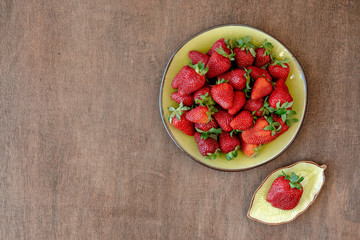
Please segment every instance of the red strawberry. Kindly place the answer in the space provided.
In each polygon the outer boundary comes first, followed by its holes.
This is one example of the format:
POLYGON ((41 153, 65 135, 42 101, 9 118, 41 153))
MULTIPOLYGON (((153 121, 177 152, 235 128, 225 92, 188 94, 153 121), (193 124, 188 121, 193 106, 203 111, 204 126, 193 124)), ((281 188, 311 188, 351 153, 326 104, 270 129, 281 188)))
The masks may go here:
POLYGON ((203 131, 208 131, 212 128, 218 128, 218 125, 216 121, 214 120, 210 120, 209 122, 205 123, 195 123, 195 128, 199 129, 203 131))
POLYGON ((280 80, 277 80, 274 87, 275 89, 282 88, 283 88, 287 91, 289 91, 287 86, 285 82, 287 81, 283 79, 278 79, 280 80))
POLYGON ((278 61, 274 61, 268 66, 268 70, 271 75, 275 80, 280 79, 284 79, 286 80, 290 71, 290 68, 288 64, 287 64, 289 61, 286 57, 283 61, 279 60, 278 61))
POLYGON ((186 115, 186 119, 191 122, 196 123, 207 123, 211 118, 211 112, 207 106, 199 106, 189 111, 186 115))
POLYGON ((271 83, 265 78, 263 77, 261 77, 257 79, 254 84, 253 87, 251 95, 251 99, 256 100, 260 99, 268 95, 272 92, 273 88, 271 83))
POLYGON ((242 138, 240 138, 241 142, 241 147, 244 154, 250 157, 255 157, 260 149, 261 149, 262 145, 256 144, 251 144, 244 142, 242 138))
POLYGON ((214 139, 210 137, 206 139, 202 139, 200 133, 196 132, 194 135, 195 141, 197 145, 199 151, 201 155, 205 156, 209 158, 216 158, 216 156, 218 153, 220 151, 218 142, 214 139))
POLYGON ((208 69, 203 63, 199 63, 195 65, 190 65, 193 69, 194 70, 193 74, 189 75, 190 76, 183 77, 179 86, 179 91, 178 89, 179 94, 184 95, 188 95, 194 92, 199 89, 205 84, 206 80, 204 75, 207 73, 208 69))
POLYGON ((251 69, 250 76, 256 80, 256 79, 260 77, 264 77, 268 79, 270 81, 272 81, 272 78, 270 74, 266 69, 260 68, 253 66, 251 66, 247 68, 248 70, 251 69))
POLYGON ((274 207, 284 210, 289 210, 293 209, 297 206, 299 202, 303 192, 303 188, 300 182, 305 178, 297 176, 293 171, 290 176, 286 174, 282 171, 283 175, 282 175, 275 179, 270 188, 268 192, 266 200, 274 207))
POLYGON ((179 105, 182 101, 185 106, 190 106, 194 103, 194 99, 192 94, 190 95, 184 95, 186 96, 181 95, 177 92, 175 92, 171 94, 171 98, 176 102, 177 102, 179 105))
POLYGON ((224 79, 229 81, 227 82, 229 83, 233 86, 235 90, 241 90, 245 88, 248 75, 247 77, 245 70, 241 69, 236 69, 222 74, 217 77, 218 80, 224 79))
POLYGON ((235 42, 235 47, 233 51, 234 51, 235 55, 235 59, 238 66, 240 68, 248 67, 252 65, 255 59, 256 53, 254 49, 255 48, 253 44, 249 41, 251 40, 249 36, 240 39, 236 39, 235 42))
POLYGON ((229 133, 232 129, 230 125, 230 122, 233 120, 234 116, 230 114, 226 111, 219 108, 218 111, 219 112, 214 113, 213 116, 223 131, 228 131, 229 133))
POLYGON ((175 77, 172 82, 172 88, 177 89, 180 85, 182 83, 183 79, 185 79, 189 78, 189 76, 195 73, 196 73, 194 69, 187 65, 186 65, 179 71, 175 77))
POLYGON ((271 141, 275 139, 279 136, 281 135, 289 129, 289 126, 284 123, 282 119, 278 115, 274 114, 272 117, 275 123, 276 122, 280 123, 281 126, 280 131, 276 132, 276 134, 274 135, 272 140, 271 141))
POLYGON ((192 64, 196 64, 201 61, 205 65, 206 65, 210 57, 207 55, 197 51, 190 51, 188 55, 192 63, 192 64))
POLYGON ((212 54, 207 64, 207 66, 209 69, 206 75, 207 78, 212 78, 217 76, 229 70, 231 66, 231 60, 233 60, 233 54, 227 54, 221 47, 217 49, 217 51, 212 54))
POLYGON ((220 127, 219 129, 218 126, 218 125, 215 120, 212 120, 207 123, 203 124, 197 123, 195 124, 195 128, 197 132, 201 133, 201 136, 203 139, 207 139, 210 135, 211 134, 219 134, 222 132, 220 127))
POLYGON ((263 112, 259 110, 263 107, 264 103, 264 101, 263 99, 253 100, 254 99, 250 99, 245 103, 244 110, 250 111, 251 113, 255 112, 255 116, 259 117, 261 116, 263 112))
POLYGON ((287 126, 291 126, 291 123, 299 122, 297 121, 299 120, 293 117, 296 113, 295 111, 291 110, 293 103, 293 99, 287 89, 283 87, 281 87, 276 89, 270 95, 268 103, 269 106, 265 106, 268 110, 268 111, 272 112, 281 117, 284 123, 285 122, 287 126))
POLYGON ((227 160, 231 160, 235 158, 237 155, 237 150, 240 149, 240 140, 235 135, 233 136, 228 132, 221 132, 219 136, 219 143, 221 151, 226 154, 226 156, 227 160))
POLYGON ((256 57, 254 63, 255 66, 257 67, 261 67, 265 65, 271 61, 271 51, 273 47, 273 45, 269 42, 266 39, 261 47, 256 49, 256 57))
POLYGON ((247 143, 254 144, 262 144, 272 140, 272 131, 263 129, 269 125, 268 121, 263 117, 259 117, 256 121, 253 127, 249 129, 247 129, 242 132, 242 136, 243 140, 247 143))
POLYGON ((211 106, 209 105, 215 105, 215 103, 211 96, 211 90, 210 86, 206 85, 205 86, 194 92, 194 100, 196 104, 211 106))
POLYGON ((219 104, 222 108, 227 109, 231 108, 233 104, 234 97, 234 93, 232 85, 221 80, 222 81, 218 81, 217 84, 212 86, 211 91, 211 95, 215 102, 219 104))
POLYGON ((169 107, 169 111, 173 112, 172 113, 169 118, 169 121, 173 126, 182 131, 186 134, 191 136, 195 134, 194 124, 186 119, 186 116, 188 112, 185 112, 190 108, 188 107, 184 107, 182 102, 176 110, 174 107, 169 107))
POLYGON ((241 91, 234 91, 234 98, 232 108, 231 106, 228 110, 228 113, 234 115, 239 111, 240 111, 243 106, 245 105, 246 99, 245 94, 241 91))
POLYGON ((230 123, 230 127, 231 125, 232 129, 241 130, 245 130, 249 128, 253 125, 253 116, 249 111, 245 110, 242 110, 230 123))
POLYGON ((212 52, 216 52, 217 49, 221 47, 227 54, 231 54, 231 51, 228 45, 228 41, 230 40, 224 40, 226 39, 222 38, 218 40, 217 40, 209 50, 207 54, 210 56, 214 53, 212 52))
MULTIPOLYGON (((284 88, 277 88, 271 93, 268 101, 270 106, 274 108, 277 108, 277 104, 281 106, 283 104, 287 102, 289 103, 293 102, 293 99, 290 93, 284 88), (280 104, 277 103, 281 102, 280 103, 280 104)), ((291 109, 291 105, 290 107, 287 107, 287 110, 291 109)))

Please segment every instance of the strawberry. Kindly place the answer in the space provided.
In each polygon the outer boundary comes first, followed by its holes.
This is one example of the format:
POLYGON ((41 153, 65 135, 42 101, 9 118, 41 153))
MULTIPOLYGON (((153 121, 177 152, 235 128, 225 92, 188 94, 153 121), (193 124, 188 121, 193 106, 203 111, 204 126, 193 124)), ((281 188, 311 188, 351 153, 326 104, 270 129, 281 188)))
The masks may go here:
POLYGON ((235 90, 241 90, 245 88, 248 75, 247 75, 245 70, 241 69, 236 69, 222 74, 217 77, 218 80, 223 79, 228 80, 228 84, 229 83, 233 86, 235 90))
POLYGON ((235 136, 230 136, 232 135, 228 132, 221 132, 219 136, 219 143, 221 151, 226 154, 226 156, 227 160, 231 160, 237 157, 237 150, 240 149, 240 140, 235 136))
POLYGON ((269 98, 269 102, 267 105, 265 102, 264 106, 269 112, 274 113, 281 117, 281 119, 287 124, 285 125, 291 126, 291 123, 299 122, 297 121, 299 120, 293 117, 296 113, 295 111, 291 110, 293 104, 293 100, 289 92, 284 88, 278 88, 273 91, 269 98))
POLYGON ((204 139, 208 138, 211 134, 219 134, 222 132, 220 127, 219 129, 218 126, 218 125, 215 120, 211 119, 208 123, 200 124, 202 123, 195 123, 195 128, 197 132, 201 133, 201 137, 204 139))
POLYGON ((215 105, 215 103, 211 96, 211 90, 210 86, 206 85, 205 86, 194 92, 194 100, 196 104, 203 105, 212 106, 210 105, 215 105))
POLYGON ((233 120, 234 116, 230 114, 226 111, 219 108, 218 107, 218 112, 214 113, 213 116, 223 131, 228 131, 229 133, 232 129, 230 125, 230 122, 233 120))
POLYGON ((287 79, 290 69, 289 65, 287 63, 290 61, 286 58, 283 60, 275 60, 268 66, 268 70, 271 75, 275 80, 280 79, 287 79))
POLYGON ((208 158, 217 158, 215 157, 220 154, 219 153, 220 150, 218 142, 214 139, 210 137, 211 138, 203 139, 201 138, 201 134, 197 132, 194 135, 195 141, 197 145, 199 151, 201 155, 205 156, 208 158))
POLYGON ((264 100, 263 99, 253 100, 254 99, 250 99, 245 103, 244 107, 244 110, 248 110, 249 111, 256 116, 259 117, 262 115, 263 111, 259 110, 263 107, 264 104, 264 100))
POLYGON ((169 122, 175 127, 186 134, 190 136, 193 136, 195 132, 194 125, 194 124, 186 119, 187 112, 185 111, 189 110, 189 107, 184 107, 182 103, 181 102, 179 106, 176 110, 174 107, 169 107, 169 111, 173 112, 172 113, 169 118, 169 122))
POLYGON ((252 65, 255 59, 256 53, 254 49, 255 47, 250 41, 250 36, 246 36, 243 38, 239 39, 235 39, 235 49, 234 47, 235 59, 237 64, 239 68, 246 68, 252 65))
POLYGON ((271 83, 265 78, 263 77, 261 77, 257 79, 254 84, 253 87, 251 95, 251 99, 256 100, 260 99, 268 95, 272 92, 273 88, 271 83))
POLYGON ((194 103, 194 99, 192 94, 190 95, 184 95, 186 96, 181 95, 177 92, 175 92, 171 94, 171 98, 176 102, 177 102, 179 105, 182 101, 185 106, 190 106, 194 103))
POLYGON ((285 82, 287 81, 283 79, 278 79, 275 83, 274 87, 275 89, 282 88, 283 88, 287 91, 289 91, 287 86, 285 82))
POLYGON ((190 51, 188 55, 192 63, 192 64, 196 64, 200 62, 204 63, 204 65, 206 65, 210 57, 207 55, 197 51, 192 50, 194 51, 190 51))
POLYGON ((186 79, 191 75, 195 73, 196 73, 194 69, 187 65, 186 65, 179 71, 175 77, 172 82, 172 88, 177 89, 180 85, 182 83, 183 79, 186 79))
POLYGON ((280 127, 279 131, 277 131, 270 141, 268 143, 274 140, 285 132, 289 129, 289 126, 284 123, 282 119, 278 115, 274 114, 273 113, 272 117, 274 121, 274 122, 278 122, 279 123, 281 127, 280 127))
POLYGON ((260 68, 253 66, 251 66, 247 68, 248 70, 251 69, 250 75, 253 79, 257 80, 256 79, 260 77, 264 77, 268 79, 270 81, 272 81, 272 78, 270 74, 266 69, 260 68))
POLYGON ((261 67, 267 64, 271 61, 271 50, 273 49, 273 45, 265 39, 264 43, 263 43, 262 47, 256 49, 256 57, 254 63, 255 66, 257 67, 261 67))
POLYGON ((204 85, 206 81, 204 76, 208 70, 208 68, 205 68, 203 63, 199 63, 195 65, 191 65, 194 71, 189 76, 185 74, 181 80, 180 79, 181 82, 178 88, 179 90, 178 89, 179 94, 184 95, 189 95, 199 89, 204 85))
POLYGON ((196 123, 206 123, 210 121, 212 112, 211 111, 207 106, 199 106, 189 111, 186 116, 186 119, 191 122, 196 123))
POLYGON ((234 98, 234 93, 232 85, 228 83, 227 84, 225 80, 219 80, 215 86, 214 84, 211 88, 211 95, 215 102, 219 104, 222 108, 226 109, 230 109, 228 108, 232 107, 234 98))
POLYGON ((207 66, 209 69, 205 76, 208 78, 212 78, 217 76, 229 70, 231 66, 231 61, 235 59, 233 58, 234 54, 228 54, 224 51, 222 47, 221 47, 217 49, 217 51, 212 54, 207 64, 207 66))
POLYGON ((256 144, 250 144, 243 141, 242 137, 240 137, 241 146, 243 153, 249 157, 254 157, 258 154, 259 150, 262 148, 262 145, 256 144))
POLYGON ((229 39, 225 40, 226 39, 222 38, 218 40, 217 40, 209 50, 207 54, 210 56, 214 53, 212 52, 216 52, 217 49, 221 47, 227 54, 231 54, 231 48, 228 43, 229 43, 229 39))
POLYGON ((283 174, 276 178, 272 184, 268 192, 266 200, 274 207, 284 210, 290 210, 295 208, 298 204, 301 198, 303 192, 303 188, 300 182, 305 178, 297 176, 293 171, 290 176, 286 174, 282 171, 283 174))
MULTIPOLYGON (((278 103, 281 105, 284 103, 288 102, 289 103, 293 102, 293 99, 290 93, 284 88, 277 88, 270 94, 269 99, 269 105, 274 108, 277 108, 276 104, 278 103)), ((291 106, 287 108, 288 110, 291 109, 291 106)))
POLYGON ((246 99, 245 94, 241 91, 234 91, 234 98, 232 108, 231 106, 228 110, 228 113, 234 115, 239 111, 240 111, 243 106, 245 105, 246 99))
POLYGON ((210 122, 204 123, 195 123, 195 128, 196 128, 203 131, 208 131, 212 128, 218 128, 218 125, 216 121, 212 119, 213 120, 208 121, 210 122))
POLYGON ((253 127, 249 129, 247 129, 242 132, 242 136, 243 140, 247 143, 254 144, 262 144, 272 140, 272 131, 268 130, 264 130, 265 127, 269 126, 269 124, 265 117, 261 117, 256 120, 256 121, 253 127))
POLYGON ((239 130, 245 130, 249 128, 253 125, 253 116, 249 111, 245 110, 242 110, 230 123, 230 127, 231 125, 232 129, 239 130))

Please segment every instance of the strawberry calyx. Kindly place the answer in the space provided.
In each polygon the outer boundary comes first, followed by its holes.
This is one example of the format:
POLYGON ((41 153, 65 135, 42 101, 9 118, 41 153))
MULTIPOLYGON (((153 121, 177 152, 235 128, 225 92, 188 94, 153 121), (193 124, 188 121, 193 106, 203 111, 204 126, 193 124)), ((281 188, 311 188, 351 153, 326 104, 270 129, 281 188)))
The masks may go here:
POLYGON ((169 117, 169 122, 172 123, 173 118, 176 117, 179 121, 181 120, 181 116, 185 111, 190 110, 190 107, 186 106, 183 106, 183 102, 181 102, 178 107, 179 108, 172 107, 172 106, 167 109, 171 112, 172 112, 170 116, 169 117))
POLYGON ((263 44, 262 46, 265 50, 264 54, 263 55, 263 56, 270 55, 268 56, 272 57, 271 54, 272 48, 273 50, 273 45, 265 39, 263 44))
POLYGON ((285 64, 285 63, 289 63, 290 61, 286 56, 284 60, 279 59, 281 60, 274 59, 271 64, 272 65, 278 65, 284 68, 288 68, 287 67, 285 64))
POLYGON ((207 140, 206 139, 210 136, 212 135, 210 134, 214 134, 216 135, 221 133, 222 131, 222 129, 220 128, 212 128, 207 131, 204 131, 197 128, 195 128, 197 132, 201 133, 201 139, 207 140))
POLYGON ((285 176, 285 180, 289 180, 289 185, 290 183, 291 188, 296 188, 300 190, 302 189, 302 185, 299 183, 304 180, 304 177, 302 176, 300 177, 293 172, 289 175, 285 174, 284 170, 283 172, 282 170, 282 175, 278 175, 280 176, 278 177, 285 176))
POLYGON ((250 98, 251 94, 251 90, 250 83, 251 81, 250 74, 252 70, 253 69, 248 69, 244 68, 245 71, 244 76, 246 80, 246 86, 243 90, 243 93, 244 91, 246 97, 249 98, 250 98))
POLYGON ((235 57, 235 53, 232 52, 232 49, 231 51, 232 53, 230 54, 226 53, 221 46, 220 47, 216 49, 216 52, 221 55, 225 57, 230 59, 231 61, 235 60, 234 55, 235 57))
POLYGON ((235 39, 234 45, 236 46, 234 47, 240 47, 242 51, 243 50, 246 50, 247 55, 248 54, 250 50, 251 55, 254 57, 256 56, 256 53, 254 49, 256 47, 250 42, 251 40, 250 36, 248 36, 248 35, 244 37, 239 39, 235 39))
POLYGON ((226 155, 226 159, 229 161, 232 160, 238 156, 238 151, 240 148, 240 146, 236 146, 234 150, 230 152, 229 151, 226 155))
POLYGON ((273 118, 271 117, 269 117, 265 116, 265 118, 269 124, 269 125, 263 128, 265 130, 269 130, 271 131, 271 135, 274 136, 276 133, 281 131, 281 127, 282 127, 280 123, 278 122, 274 122, 273 118))
POLYGON ((225 39, 224 41, 228 49, 232 50, 233 48, 233 46, 231 44, 230 39, 225 39))
POLYGON ((203 106, 211 106, 215 105, 215 102, 209 94, 210 93, 205 93, 205 94, 200 96, 201 100, 197 98, 196 100, 195 98, 195 103, 200 105, 203 106))
POLYGON ((282 120, 287 126, 291 127, 291 123, 295 123, 298 122, 298 119, 293 117, 295 114, 296 116, 296 111, 290 110, 292 109, 288 110, 287 109, 292 107, 293 103, 294 102, 286 102, 281 105, 280 104, 280 99, 276 104, 276 108, 271 107, 266 101, 266 105, 264 102, 264 108, 266 108, 270 113, 274 113, 280 116, 282 120))
POLYGON ((254 150, 254 154, 249 157, 256 157, 259 153, 259 152, 261 149, 263 145, 264 144, 260 144, 259 146, 253 149, 254 150))
POLYGON ((216 84, 227 83, 228 83, 229 80, 223 79, 218 79, 216 82, 216 84))
POLYGON ((219 149, 216 149, 214 153, 207 153, 208 156, 205 158, 210 160, 211 159, 216 159, 216 157, 220 157, 220 152, 222 151, 218 148, 219 149))
POLYGON ((198 73, 200 75, 204 75, 208 72, 209 68, 204 66, 206 65, 203 63, 201 62, 203 61, 200 61, 196 64, 192 64, 191 62, 187 65, 189 66, 195 70, 197 74, 198 73))

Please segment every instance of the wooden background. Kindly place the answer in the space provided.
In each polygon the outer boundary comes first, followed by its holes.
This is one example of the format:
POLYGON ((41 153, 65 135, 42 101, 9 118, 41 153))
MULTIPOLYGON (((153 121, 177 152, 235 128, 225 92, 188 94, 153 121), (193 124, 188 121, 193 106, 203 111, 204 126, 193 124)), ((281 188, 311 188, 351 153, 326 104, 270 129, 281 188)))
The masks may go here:
POLYGON ((0 239, 280 239, 360 239, 359 166, 360 125, 359 121, 360 93, 359 66, 360 2, 355 0, 331 1, 241 1, 97 0, 50 0, 38 1, 2 0, 0 7, 0 239), (288 150, 275 160, 263 166, 244 172, 227 173, 209 169, 191 160, 171 141, 162 124, 158 108, 158 97, 162 74, 169 58, 178 45, 192 35, 206 28, 225 23, 243 23, 262 29, 282 41, 296 56, 302 65, 307 78, 309 95, 307 114, 300 134, 288 150), (278 226, 267 226, 248 219, 246 215, 253 192, 269 172, 300 160, 310 160, 327 165, 325 186, 314 204, 294 222, 278 226))

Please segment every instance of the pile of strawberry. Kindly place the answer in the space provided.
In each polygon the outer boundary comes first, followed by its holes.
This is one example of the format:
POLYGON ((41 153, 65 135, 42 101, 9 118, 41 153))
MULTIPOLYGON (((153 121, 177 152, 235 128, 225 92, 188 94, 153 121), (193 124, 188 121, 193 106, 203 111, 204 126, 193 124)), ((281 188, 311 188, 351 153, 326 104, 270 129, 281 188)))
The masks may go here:
POLYGON ((288 130, 292 122, 298 121, 293 116, 297 113, 292 110, 293 100, 286 84, 290 69, 287 59, 276 59, 271 52, 273 47, 271 43, 265 40, 262 46, 254 46, 249 36, 240 39, 236 39, 232 42, 223 38, 217 40, 206 54, 196 51, 190 51, 188 55, 191 62, 180 70, 172 81, 172 88, 179 90, 171 94, 171 98, 180 106, 168 108, 172 112, 169 118, 171 124, 188 135, 193 136, 201 154, 209 158, 215 158, 221 151, 229 161, 237 156, 237 152, 240 148, 246 155, 251 157, 255 156, 263 144, 269 143, 288 130))

